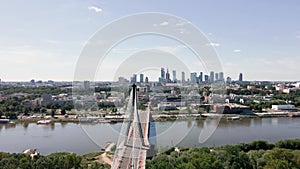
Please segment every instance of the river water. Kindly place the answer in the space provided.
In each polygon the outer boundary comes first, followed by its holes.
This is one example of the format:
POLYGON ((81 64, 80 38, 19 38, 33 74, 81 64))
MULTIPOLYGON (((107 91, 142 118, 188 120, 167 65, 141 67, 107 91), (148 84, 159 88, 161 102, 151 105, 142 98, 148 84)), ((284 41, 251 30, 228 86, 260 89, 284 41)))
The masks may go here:
MULTIPOLYGON (((156 131, 156 138, 151 138, 156 141, 158 146, 185 146, 189 147, 194 146, 215 146, 229 144, 234 144, 242 142, 250 142, 256 140, 265 140, 271 142, 275 142, 282 139, 293 138, 300 138, 300 118, 246 118, 234 121, 220 120, 211 120, 207 121, 203 120, 196 120, 168 122, 155 122, 155 128, 151 129, 156 131), (203 129, 209 124, 217 127, 204 143, 199 143, 199 134, 205 130, 203 129)), ((23 124, 9 125, 0 125, 0 152, 7 152, 16 153, 29 148, 37 148, 40 153, 46 155, 55 152, 73 152, 81 154, 98 151, 107 142, 117 142, 122 123, 112 124, 105 123, 91 124, 59 123, 52 125, 38 125, 32 123, 27 125, 23 124)))

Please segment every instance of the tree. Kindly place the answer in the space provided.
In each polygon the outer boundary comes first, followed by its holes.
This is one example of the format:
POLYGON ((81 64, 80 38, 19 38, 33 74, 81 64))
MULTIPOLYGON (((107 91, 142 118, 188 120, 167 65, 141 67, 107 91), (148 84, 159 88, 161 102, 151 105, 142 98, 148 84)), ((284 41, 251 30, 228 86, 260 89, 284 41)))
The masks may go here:
POLYGON ((52 109, 51 112, 51 117, 54 117, 55 115, 56 110, 54 109, 52 109))
POLYGON ((294 156, 291 150, 284 149, 278 148, 274 148, 266 153, 264 157, 265 157, 266 163, 266 164, 265 168, 272 169, 279 169, 284 168, 288 169, 293 167, 297 167, 295 166, 295 162, 293 160, 294 156))
POLYGON ((287 149, 298 150, 296 149, 300 150, 300 139, 289 139, 287 140, 282 140, 275 143, 275 146, 279 148, 285 148, 287 149))
POLYGON ((251 164, 253 168, 253 169, 257 169, 261 168, 265 165, 265 161, 263 157, 263 155, 264 155, 266 151, 264 150, 250 150, 247 154, 250 160, 251 164))
POLYGON ((267 161, 267 163, 265 167, 263 168, 268 169, 291 169, 293 168, 291 163, 286 160, 274 159, 270 159, 272 160, 267 161))
POLYGON ((65 115, 66 114, 66 110, 65 109, 61 109, 61 115, 65 115))
POLYGON ((117 108, 115 107, 113 107, 112 110, 113 113, 116 113, 117 112, 117 108))
POLYGON ((46 113, 47 111, 47 109, 43 108, 41 108, 40 112, 42 113, 46 113))
POLYGON ((138 109, 142 110, 146 110, 144 103, 140 102, 138 105, 138 109))

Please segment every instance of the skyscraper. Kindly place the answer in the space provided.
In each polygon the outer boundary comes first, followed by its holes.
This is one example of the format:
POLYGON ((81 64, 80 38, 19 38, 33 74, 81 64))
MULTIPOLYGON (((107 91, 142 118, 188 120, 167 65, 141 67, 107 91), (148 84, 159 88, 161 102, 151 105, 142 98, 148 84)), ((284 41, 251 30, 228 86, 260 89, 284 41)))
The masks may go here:
POLYGON ((220 81, 224 81, 224 73, 223 72, 219 72, 219 79, 220 81))
POLYGON ((147 76, 145 79, 145 83, 149 83, 149 80, 147 76))
POLYGON ((203 82, 203 72, 200 72, 199 77, 199 83, 203 82))
POLYGON ((185 74, 186 73, 182 72, 182 77, 181 75, 182 82, 185 82, 185 74))
POLYGON ((84 89, 90 89, 90 81, 84 81, 84 89))
POLYGON ((210 73, 210 82, 213 83, 214 81, 214 72, 212 70, 210 73))
POLYGON ((177 82, 176 71, 177 70, 173 70, 172 72, 173 76, 173 82, 176 83, 177 82))
POLYGON ((198 73, 194 72, 190 74, 190 81, 193 83, 197 83, 197 74, 198 73))
POLYGON ((166 82, 169 82, 167 83, 171 82, 170 75, 169 71, 168 70, 167 68, 166 78, 166 82))
POLYGON ((165 69, 163 68, 161 68, 161 76, 159 78, 159 82, 163 83, 166 82, 165 76, 166 74, 165 73, 165 69))
POLYGON ((136 83, 137 81, 137 76, 138 75, 134 74, 133 75, 131 78, 131 83, 136 83))
POLYGON ((243 80, 243 74, 241 72, 239 75, 239 82, 242 82, 243 80))
POLYGON ((215 81, 219 81, 219 74, 217 73, 215 73, 215 81))
POLYGON ((207 75, 204 76, 204 81, 207 82, 209 81, 209 76, 207 75))
POLYGON ((165 72, 164 68, 161 68, 161 78, 164 79, 165 79, 165 72))
POLYGON ((128 83, 129 82, 126 78, 122 77, 119 77, 118 79, 118 83, 121 84, 128 83))
POLYGON ((226 83, 231 83, 232 79, 229 77, 226 78, 226 83))
POLYGON ((140 74, 140 83, 143 83, 144 81, 144 74, 140 74))

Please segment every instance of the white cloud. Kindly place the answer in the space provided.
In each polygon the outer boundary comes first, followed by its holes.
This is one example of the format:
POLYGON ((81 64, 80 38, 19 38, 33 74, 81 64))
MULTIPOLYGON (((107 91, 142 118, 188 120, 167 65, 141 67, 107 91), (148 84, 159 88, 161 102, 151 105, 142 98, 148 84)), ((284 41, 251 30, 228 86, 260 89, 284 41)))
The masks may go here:
POLYGON ((211 46, 218 47, 222 44, 218 43, 216 43, 210 42, 212 43, 207 43, 206 46, 211 46))
POLYGON ((169 25, 169 23, 165 21, 159 24, 161 26, 165 26, 169 25))
POLYGON ((162 22, 158 24, 153 24, 154 27, 163 26, 168 26, 169 24, 169 22, 165 21, 163 22, 162 22))
POLYGON ((239 49, 234 49, 233 52, 236 53, 240 53, 242 51, 239 49))
POLYGON ((88 10, 95 11, 97 13, 99 13, 103 11, 101 8, 94 6, 90 6, 89 5, 88 10))

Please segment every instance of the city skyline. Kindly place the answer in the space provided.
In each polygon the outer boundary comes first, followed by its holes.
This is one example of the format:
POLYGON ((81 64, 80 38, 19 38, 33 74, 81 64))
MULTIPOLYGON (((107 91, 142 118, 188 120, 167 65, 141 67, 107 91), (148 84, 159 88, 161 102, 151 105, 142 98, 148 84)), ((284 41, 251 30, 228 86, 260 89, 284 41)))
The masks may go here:
POLYGON ((142 73, 135 73, 130 77, 124 77, 122 76, 118 77, 118 81, 121 82, 125 82, 127 81, 132 83, 136 83, 138 82, 142 83, 146 80, 144 79, 147 78, 149 82, 156 82, 171 83, 184 82, 186 81, 196 83, 209 82, 222 81, 226 82, 229 81, 231 82, 232 80, 237 82, 248 81, 243 78, 244 74, 241 72, 238 74, 236 79, 229 75, 225 76, 227 77, 225 79, 224 72, 218 72, 210 71, 209 73, 205 74, 205 72, 201 71, 195 72, 197 71, 193 71, 188 74, 190 74, 190 78, 186 78, 185 75, 187 72, 167 68, 161 67, 159 75, 158 73, 156 78, 150 79, 148 74, 142 73), (177 75, 177 71, 178 72, 182 75, 181 76, 177 75), (205 78, 206 75, 209 78, 205 78), (137 78, 139 75, 139 79, 137 78), (180 79, 182 80, 177 80, 180 79), (229 79, 231 80, 226 80, 229 79))
MULTIPOLYGON (((1 25, 0 30, 2 34, 0 42, 0 53, 1 57, 0 64, 1 69, 0 74, 1 81, 29 81, 33 79, 46 81, 50 79, 56 81, 72 81, 78 58, 88 39, 97 31, 112 21, 122 17, 141 12, 156 12, 169 13, 186 19, 199 28, 207 37, 212 42, 207 45, 213 46, 218 53, 223 69, 233 79, 237 79, 240 72, 246 75, 245 80, 272 81, 295 81, 300 80, 298 72, 298 64, 300 60, 300 23, 298 22, 300 14, 299 8, 300 2, 296 1, 285 2, 277 1, 256 1, 242 2, 231 0, 225 2, 213 1, 192 1, 192 3, 176 0, 172 2, 150 1, 135 1, 129 4, 119 2, 114 0, 110 1, 76 1, 75 3, 55 1, 41 2, 30 0, 25 2, 15 1, 2 1, 0 7, 0 19, 1 25)), ((136 52, 150 47, 165 50, 179 57, 188 58, 190 70, 198 70, 200 63, 189 60, 191 53, 178 44, 161 38, 149 37, 143 37, 130 40, 115 47, 108 55, 103 73, 102 81, 112 81, 117 68, 125 58, 136 52)), ((169 26, 169 22, 162 22, 159 26, 169 26)), ((186 79, 191 75, 186 74, 186 79)))

